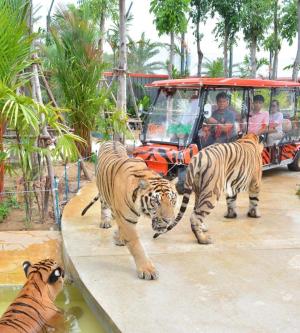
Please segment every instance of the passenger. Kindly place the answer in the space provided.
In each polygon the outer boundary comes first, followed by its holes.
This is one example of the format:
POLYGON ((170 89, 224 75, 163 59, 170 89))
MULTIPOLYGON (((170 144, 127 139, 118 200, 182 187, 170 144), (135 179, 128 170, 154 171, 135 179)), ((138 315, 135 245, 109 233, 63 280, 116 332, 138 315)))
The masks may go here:
POLYGON ((269 123, 268 138, 267 142, 269 146, 270 146, 277 142, 277 140, 281 140, 283 136, 283 114, 280 112, 278 100, 272 100, 271 104, 270 117, 269 123))
POLYGON ((212 115, 207 121, 208 124, 214 124, 214 130, 215 142, 227 142, 235 133, 234 125, 235 121, 235 115, 229 108, 229 100, 227 95, 225 92, 221 92, 216 95, 217 108, 212 115))
POLYGON ((265 111, 261 111, 264 103, 264 97, 261 95, 255 95, 253 98, 252 111, 250 114, 248 128, 248 133, 253 133, 257 135, 260 135, 268 132, 269 114, 269 113, 265 111))

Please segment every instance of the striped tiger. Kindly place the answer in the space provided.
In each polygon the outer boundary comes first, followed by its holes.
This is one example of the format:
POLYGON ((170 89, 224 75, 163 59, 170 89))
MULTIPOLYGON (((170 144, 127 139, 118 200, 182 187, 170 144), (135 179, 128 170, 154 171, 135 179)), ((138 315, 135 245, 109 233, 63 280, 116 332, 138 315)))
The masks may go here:
MULTIPOLYGON (((169 226, 167 230, 170 230, 177 225, 185 213, 192 191, 195 191, 195 202, 193 212, 190 217, 191 227, 194 234, 199 244, 207 244, 211 243, 211 237, 206 233, 207 229, 203 219, 211 212, 224 190, 226 194, 227 212, 225 218, 236 218, 236 199, 239 192, 248 190, 250 205, 248 213, 249 217, 257 218, 260 216, 258 212, 258 205, 262 174, 262 159, 261 154, 263 149, 263 145, 259 143, 258 137, 253 134, 247 134, 235 142, 212 145, 206 148, 193 157, 187 169, 184 187, 184 193, 180 210, 173 224, 169 226)), ((154 238, 158 237, 162 232, 154 234, 154 238)))
POLYGON ((0 333, 21 333, 19 332, 30 333, 47 332, 56 329, 51 325, 54 323, 63 323, 63 313, 55 306, 54 301, 62 289, 64 280, 64 270, 54 261, 50 259, 46 259, 33 265, 27 261, 23 262, 23 266, 27 281, 14 301, 10 305, 0 319, 0 333))
POLYGON ((170 224, 175 220, 174 209, 176 204, 177 196, 176 190, 170 182, 164 179, 154 171, 148 168, 144 160, 137 158, 129 158, 125 148, 120 142, 105 142, 100 146, 96 174, 96 181, 98 189, 98 194, 83 210, 81 215, 84 215, 88 209, 100 198, 101 206, 101 220, 100 227, 105 228, 111 227, 110 221, 112 212, 116 221, 118 226, 118 230, 115 234, 115 241, 116 245, 127 245, 130 252, 134 257, 137 268, 138 277, 142 279, 156 279, 158 276, 158 272, 146 254, 139 239, 136 227, 139 217, 143 213, 151 216, 153 230, 160 232, 165 231, 170 224))

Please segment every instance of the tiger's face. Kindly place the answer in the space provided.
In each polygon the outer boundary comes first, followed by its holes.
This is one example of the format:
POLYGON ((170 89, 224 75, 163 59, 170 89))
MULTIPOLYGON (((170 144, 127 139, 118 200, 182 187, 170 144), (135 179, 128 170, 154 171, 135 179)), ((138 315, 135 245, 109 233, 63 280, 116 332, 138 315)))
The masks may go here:
POLYGON ((173 222, 175 217, 174 210, 176 204, 177 198, 177 193, 175 189, 172 184, 168 181, 164 179, 160 179, 157 181, 149 182, 150 184, 142 195, 141 200, 143 212, 150 215, 152 220, 152 227, 154 231, 163 231, 173 222))
POLYGON ((38 284, 42 289, 41 283, 47 288, 47 292, 50 298, 53 302, 57 296, 63 288, 64 281, 64 277, 65 273, 63 268, 57 264, 54 260, 50 259, 46 259, 37 263, 33 265, 28 261, 23 262, 23 268, 26 276, 29 282, 33 282, 38 284))

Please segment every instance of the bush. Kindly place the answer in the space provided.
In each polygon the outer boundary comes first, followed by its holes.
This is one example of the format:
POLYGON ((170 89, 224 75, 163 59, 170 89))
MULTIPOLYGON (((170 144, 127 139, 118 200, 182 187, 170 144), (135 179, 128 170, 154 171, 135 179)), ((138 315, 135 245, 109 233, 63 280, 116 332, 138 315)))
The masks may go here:
POLYGON ((10 197, 1 203, 0 204, 0 223, 1 223, 5 220, 9 213, 11 208, 19 208, 19 205, 15 197, 10 197))
POLYGON ((4 202, 0 204, 0 223, 2 223, 8 215, 9 211, 9 209, 6 202, 4 202))

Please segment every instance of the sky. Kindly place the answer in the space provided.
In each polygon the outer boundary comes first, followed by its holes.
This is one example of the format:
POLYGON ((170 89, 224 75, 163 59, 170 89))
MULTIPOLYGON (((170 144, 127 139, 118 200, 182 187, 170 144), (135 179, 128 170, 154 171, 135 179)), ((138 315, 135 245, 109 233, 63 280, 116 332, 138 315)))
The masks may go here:
MULTIPOLYGON (((165 43, 169 43, 169 38, 165 35, 159 37, 153 22, 154 16, 149 12, 150 4, 150 0, 132 0, 133 4, 131 10, 133 16, 133 20, 129 32, 130 37, 134 40, 139 40, 142 32, 145 32, 146 38, 150 38, 153 41, 157 41, 165 43)), ((205 25, 201 24, 200 28, 204 34, 201 44, 201 48, 205 57, 210 60, 214 60, 222 56, 222 47, 220 47, 220 41, 215 40, 213 30, 218 18, 208 19, 205 25)), ((283 70, 283 68, 293 63, 296 55, 297 47, 296 38, 294 42, 290 47, 286 42, 283 43, 281 52, 279 54, 279 64, 278 77, 284 77, 291 76, 291 70, 283 70)), ((191 55, 191 66, 190 71, 191 75, 196 74, 197 70, 197 60, 196 45, 194 41, 194 37, 192 31, 192 27, 190 24, 187 35, 187 42, 191 55)), ((52 0, 33 0, 34 8, 40 8, 36 14, 42 18, 37 22, 36 27, 39 26, 45 28, 46 24, 46 16, 52 0)), ((247 49, 241 33, 239 33, 238 45, 234 48, 233 59, 233 63, 238 63, 243 61, 244 56, 250 52, 247 49)), ((54 2, 52 13, 53 15, 58 4, 63 5, 70 3, 76 4, 76 0, 59 0, 54 2)), ((168 57, 168 54, 166 50, 162 50, 158 58, 153 60, 165 61, 168 57)), ((267 66, 263 66, 257 73, 267 77, 268 75, 268 70, 267 66)), ((268 53, 262 50, 257 53, 257 58, 264 57, 268 59, 268 53)), ((111 53, 109 46, 105 45, 105 52, 111 53)), ((126 7, 130 6, 131 0, 126 0, 126 7)), ((108 28, 109 24, 105 27, 108 28)))

